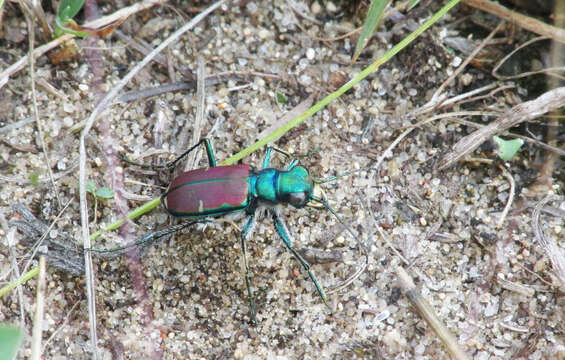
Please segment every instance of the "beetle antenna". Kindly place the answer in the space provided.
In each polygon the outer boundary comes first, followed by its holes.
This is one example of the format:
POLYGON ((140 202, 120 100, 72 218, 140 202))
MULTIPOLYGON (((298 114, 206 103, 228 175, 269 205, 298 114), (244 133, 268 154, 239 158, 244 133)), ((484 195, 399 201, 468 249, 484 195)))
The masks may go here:
POLYGON ((347 176, 364 171, 368 171, 375 170, 377 169, 373 167, 365 167, 359 169, 347 171, 341 174, 326 178, 314 179, 312 180, 316 183, 321 184, 334 181, 347 176))
POLYGON ((340 224, 344 226, 347 232, 354 238, 358 245, 363 251, 365 259, 365 261, 359 269, 347 279, 339 285, 336 286, 328 290, 327 293, 328 294, 334 293, 348 286, 355 280, 364 272, 368 265, 369 256, 368 255, 369 253, 367 248, 354 233, 350 226, 345 223, 341 218, 333 209, 323 198, 312 196, 311 200, 315 201, 321 204, 333 214, 340 224))

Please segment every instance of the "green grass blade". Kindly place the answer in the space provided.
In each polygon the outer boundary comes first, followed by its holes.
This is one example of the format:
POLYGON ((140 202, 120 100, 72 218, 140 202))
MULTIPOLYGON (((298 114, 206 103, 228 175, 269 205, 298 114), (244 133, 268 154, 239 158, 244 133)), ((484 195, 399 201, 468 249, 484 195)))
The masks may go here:
POLYGON ((221 165, 231 165, 266 145, 270 142, 282 136, 287 132, 300 124, 306 119, 321 110, 332 101, 338 98, 377 69, 381 65, 389 60, 436 22, 461 0, 450 0, 447 4, 417 29, 396 45, 380 58, 371 64, 351 80, 338 89, 321 100, 305 112, 274 131, 264 138, 259 140, 247 148, 229 158, 221 163, 221 165))
POLYGON ((18 279, 6 285, 0 289, 0 298, 1 298, 7 293, 18 286, 26 282, 31 279, 38 274, 39 270, 40 269, 36 266, 29 271, 18 279))
MULTIPOLYGON (((275 139, 277 139, 293 128, 299 125, 306 119, 321 110, 332 101, 336 99, 362 80, 375 71, 381 65, 390 59, 436 22, 452 8, 460 2, 460 0, 450 0, 447 4, 417 29, 396 45, 379 59, 374 62, 362 71, 350 81, 337 90, 318 102, 305 112, 265 137, 221 163, 221 165, 231 165, 255 151, 263 147, 275 139)), ((128 218, 132 220, 148 212, 160 204, 160 198, 156 198, 129 213, 128 218)), ((121 219, 98 231, 90 236, 91 240, 98 238, 102 233, 119 228, 127 220, 121 219)), ((39 270, 35 267, 16 281, 26 278, 22 283, 36 275, 39 270), (31 272, 35 272, 30 276, 31 272)), ((7 292, 14 288, 11 283, 0 289, 0 298, 7 292)))
POLYGON ((384 11, 390 0, 372 0, 370 5, 364 25, 359 38, 357 42, 355 50, 351 62, 355 63, 357 59, 365 47, 372 36, 382 17, 384 13, 384 11))

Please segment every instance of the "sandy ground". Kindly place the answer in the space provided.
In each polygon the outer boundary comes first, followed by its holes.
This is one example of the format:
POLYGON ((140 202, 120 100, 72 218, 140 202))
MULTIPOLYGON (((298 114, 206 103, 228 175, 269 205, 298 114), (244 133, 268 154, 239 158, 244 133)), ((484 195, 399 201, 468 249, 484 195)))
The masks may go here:
MULTIPOLYGON (((513 205, 501 228, 496 226, 509 195, 509 183, 497 165, 460 162, 450 169, 437 172, 437 163, 458 139, 475 129, 446 119, 417 128, 397 145, 377 171, 362 171, 324 185, 330 204, 370 251, 368 269, 347 288, 328 296, 333 313, 328 312, 304 271, 279 240, 269 216, 260 219, 254 238, 247 245, 256 298, 258 325, 251 324, 242 270, 239 229, 226 221, 192 227, 147 250, 141 258, 135 250, 122 257, 94 258, 99 351, 102 359, 201 359, 222 358, 267 359, 348 359, 353 358, 446 359, 450 356, 429 326, 418 315, 398 287, 394 269, 401 265, 414 277, 419 289, 468 354, 475 359, 545 358, 565 354, 562 295, 547 255, 535 241, 532 210, 547 191, 534 191, 542 149, 529 144, 506 166, 518 186, 513 205)), ((223 160, 252 143, 282 116, 310 96, 319 100, 343 75, 346 81, 404 36, 428 13, 424 9, 387 21, 358 63, 349 65, 354 40, 331 40, 355 28, 353 17, 314 8, 311 3, 296 2, 293 9, 282 0, 227 7, 215 12, 162 55, 175 66, 176 81, 187 80, 186 73, 195 72, 197 55, 204 57, 209 75, 231 72, 206 89, 206 119, 200 130, 213 141, 218 160, 223 160)), ((143 55, 115 36, 95 41, 76 40, 84 55, 70 63, 53 66, 45 56, 36 61, 36 80, 47 81, 56 91, 36 84, 36 95, 55 186, 49 179, 45 157, 34 120, 29 70, 18 72, 0 92, 1 213, 8 222, 17 218, 10 206, 17 202, 32 208, 36 216, 49 225, 65 204, 70 203, 47 236, 61 240, 63 231, 80 249, 80 219, 78 203, 78 143, 80 124, 94 108, 96 99, 114 86, 143 55)), ((423 119, 406 115, 425 102, 465 55, 449 53, 442 42, 446 25, 465 15, 455 11, 447 22, 436 26, 369 78, 273 144, 301 160, 315 178, 323 178, 372 165, 407 126, 423 119)), ((148 164, 155 149, 164 149, 157 162, 172 158, 190 145, 197 103, 194 89, 127 103, 116 103, 98 120, 87 141, 88 177, 99 186, 111 186, 116 176, 123 176, 126 192, 156 198, 170 179, 169 173, 155 174, 124 163, 118 175, 108 165, 108 148, 148 164), (160 111, 166 115, 162 132, 155 127, 160 111)), ((51 266, 48 271, 44 331, 44 357, 50 359, 90 359, 88 318, 84 277, 68 274, 51 266)), ((363 256, 356 242, 326 209, 295 209, 286 205, 282 210, 297 248, 332 254, 341 261, 319 264, 313 259, 313 270, 325 290, 339 284, 363 264, 363 256)), ((154 47, 187 20, 172 8, 163 5, 130 18, 119 28, 124 34, 137 35, 154 47)), ((35 300, 34 280, 0 300, 0 322, 24 323, 29 336, 35 300)), ((563 241, 563 198, 548 203, 541 215, 540 229, 553 241, 563 241)), ((165 66, 152 62, 129 84, 132 91, 173 82, 165 66)), ((114 201, 90 201, 91 232, 119 217, 114 201)), ((523 94, 520 87, 465 105, 461 109, 507 108, 523 94)), ((470 67, 449 91, 451 97, 493 81, 485 72, 470 67)), ((161 208, 135 221, 134 237, 170 224, 165 212, 161 208)), ((27 42, 5 42, 0 71, 25 54, 27 42)), ((12 257, 4 242, 0 247, 2 285, 11 280, 12 257)), ((30 251, 19 232, 15 259, 23 273, 30 251)), ((117 232, 103 236, 96 245, 110 248, 118 245, 117 232)), ((553 191, 562 192, 563 168, 553 169, 553 191)), ((23 17, 4 17, 5 24, 25 32, 23 17)), ((260 168, 263 155, 256 152, 244 161, 260 168)), ((473 156, 494 159, 491 151, 480 149, 473 156)), ((277 156, 272 165, 282 168, 287 160, 277 156)), ((144 202, 131 200, 126 203, 131 210, 144 202)), ((21 359, 30 356, 27 344, 20 354, 21 359)), ((460 31, 451 27, 451 37, 460 31)))

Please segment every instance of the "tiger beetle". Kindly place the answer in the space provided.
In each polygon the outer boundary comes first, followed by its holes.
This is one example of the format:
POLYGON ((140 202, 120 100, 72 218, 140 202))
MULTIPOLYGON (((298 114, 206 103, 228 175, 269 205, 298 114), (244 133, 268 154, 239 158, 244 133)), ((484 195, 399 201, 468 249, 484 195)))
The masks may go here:
MULTIPOLYGON (((325 181, 312 180, 307 169, 299 164, 297 159, 292 160, 284 171, 269 167, 273 150, 288 156, 287 152, 271 147, 267 147, 260 171, 251 166, 244 164, 225 166, 217 166, 211 142, 207 138, 203 138, 173 161, 163 165, 152 166, 139 164, 123 159, 129 163, 147 168, 172 169, 185 157, 200 145, 204 144, 209 167, 187 171, 172 180, 168 188, 161 196, 161 204, 169 214, 175 217, 192 219, 192 221, 148 234, 134 244, 134 246, 169 234, 196 223, 210 221, 205 218, 217 217, 237 212, 245 212, 247 219, 242 229, 240 238, 251 319, 256 324, 256 312, 247 259, 246 242, 253 234, 256 224, 256 210, 261 206, 265 206, 272 216, 275 229, 288 249, 307 272, 315 287, 320 298, 331 312, 325 293, 319 284, 308 263, 296 250, 292 244, 292 239, 281 214, 279 204, 288 204, 298 209, 307 206, 322 206, 328 209, 355 239, 359 242, 351 229, 340 218, 321 195, 314 195, 318 190, 318 184, 325 181)), ((127 247, 101 251, 122 250, 127 247)))

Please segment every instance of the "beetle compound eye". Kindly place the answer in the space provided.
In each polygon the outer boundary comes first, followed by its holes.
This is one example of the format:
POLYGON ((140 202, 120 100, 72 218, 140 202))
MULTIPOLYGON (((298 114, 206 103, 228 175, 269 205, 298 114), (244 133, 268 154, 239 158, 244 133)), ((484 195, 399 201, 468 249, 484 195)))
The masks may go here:
POLYGON ((292 206, 297 207, 303 207, 306 203, 308 199, 306 193, 304 192, 299 192, 295 193, 290 193, 289 196, 289 201, 288 201, 292 206))

